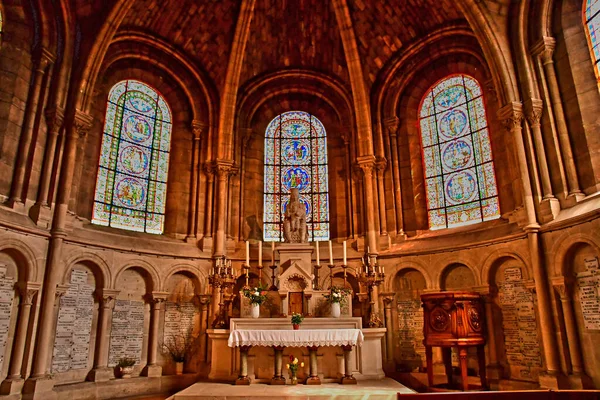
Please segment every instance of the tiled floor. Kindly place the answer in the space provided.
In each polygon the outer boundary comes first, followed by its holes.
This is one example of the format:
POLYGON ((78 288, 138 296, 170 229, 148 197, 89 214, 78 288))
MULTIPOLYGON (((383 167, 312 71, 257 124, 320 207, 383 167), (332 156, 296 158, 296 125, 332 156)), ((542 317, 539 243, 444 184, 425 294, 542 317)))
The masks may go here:
POLYGON ((233 399, 237 400, 248 399, 292 399, 296 400, 305 399, 329 399, 333 398, 346 400, 357 399, 381 400, 396 399, 397 392, 406 393, 413 393, 412 390, 389 378, 381 380, 373 380, 359 381, 357 385, 342 385, 335 383, 330 383, 317 386, 296 385, 274 386, 263 384, 253 384, 249 386, 236 386, 231 384, 215 383, 197 383, 169 398, 169 400, 228 400, 233 399))

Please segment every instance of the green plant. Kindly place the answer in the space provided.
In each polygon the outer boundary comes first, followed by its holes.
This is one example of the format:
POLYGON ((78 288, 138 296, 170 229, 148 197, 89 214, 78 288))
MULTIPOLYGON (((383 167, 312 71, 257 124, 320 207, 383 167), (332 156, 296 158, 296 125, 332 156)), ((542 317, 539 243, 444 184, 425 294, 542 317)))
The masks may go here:
POLYGON ((257 287, 251 288, 243 288, 243 295, 250 300, 250 304, 257 304, 259 305, 263 303, 267 300, 267 293, 266 286, 262 286, 260 283, 257 287))
POLYGON ((192 334, 191 329, 186 332, 181 332, 177 334, 167 336, 163 343, 163 353, 168 354, 174 362, 184 362, 190 358, 195 351, 195 338, 192 334))
POLYGON ((297 313, 293 313, 291 319, 291 323, 295 325, 299 325, 303 322, 304 318, 305 317, 301 314, 297 313))
POLYGON ((335 286, 331 286, 329 293, 322 296, 330 303, 340 303, 341 305, 345 305, 347 301, 347 296, 352 292, 348 289, 335 286))
POLYGON ((136 358, 123 357, 118 360, 117 366, 122 368, 131 367, 135 365, 136 363, 136 358))
POLYGON ((294 374, 296 373, 299 367, 304 367, 304 362, 301 362, 300 365, 297 358, 296 358, 292 355, 291 354, 289 358, 290 362, 286 364, 287 369, 288 369, 294 374))

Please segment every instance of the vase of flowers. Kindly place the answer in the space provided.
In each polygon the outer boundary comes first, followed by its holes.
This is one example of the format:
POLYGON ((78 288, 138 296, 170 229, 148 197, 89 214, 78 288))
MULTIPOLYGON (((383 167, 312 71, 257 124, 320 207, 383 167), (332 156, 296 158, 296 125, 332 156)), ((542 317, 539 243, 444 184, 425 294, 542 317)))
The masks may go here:
POLYGON ((297 377, 297 371, 299 367, 304 367, 304 362, 299 363, 297 358, 296 358, 292 355, 291 354, 289 358, 290 362, 286 364, 287 369, 290 371, 291 384, 295 386, 298 382, 297 377))
POLYGON ((294 330, 298 330, 300 328, 300 324, 303 322, 304 318, 305 317, 301 314, 297 313, 293 313, 291 319, 291 320, 293 327, 294 330))
POLYGON ((175 365, 175 374, 179 375, 183 374, 184 364, 187 360, 189 360, 194 353, 196 348, 195 344, 197 339, 192 335, 192 331, 190 328, 188 331, 166 336, 162 346, 163 353, 170 356, 175 365))
POLYGON ((331 316, 335 318, 339 318, 341 314, 341 306, 346 304, 347 300, 347 296, 351 293, 349 289, 333 286, 330 289, 329 293, 322 296, 331 304, 331 316))
POLYGON ((118 369, 120 378, 125 379, 131 378, 131 375, 133 371, 136 360, 135 358, 123 357, 121 358, 120 358, 117 364, 118 369))
POLYGON ((250 300, 251 312, 251 318, 258 318, 260 313, 260 305, 266 301, 267 297, 267 293, 266 288, 261 285, 256 286, 258 287, 250 288, 243 288, 243 295, 250 300))

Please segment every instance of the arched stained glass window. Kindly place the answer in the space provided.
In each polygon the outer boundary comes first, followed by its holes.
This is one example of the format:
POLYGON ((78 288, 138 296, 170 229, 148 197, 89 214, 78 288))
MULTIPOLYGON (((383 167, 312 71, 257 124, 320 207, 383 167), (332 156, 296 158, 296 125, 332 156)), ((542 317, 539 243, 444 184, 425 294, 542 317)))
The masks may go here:
POLYGON ((171 112, 163 97, 146 84, 133 80, 118 82, 111 90, 108 99, 96 186, 92 223, 124 229, 159 234, 163 232, 171 131, 171 112))
POLYGON ((500 213, 494 167, 486 117, 481 88, 476 80, 466 75, 455 75, 446 78, 434 85, 426 94, 419 110, 422 148, 430 229, 450 228, 500 218, 500 213))
POLYGON ((327 163, 327 145, 325 126, 314 116, 302 111, 290 111, 279 115, 271 121, 266 130, 265 137, 264 190, 264 241, 283 241, 283 216, 290 198, 290 189, 298 188, 301 202, 305 205, 309 241, 329 240, 328 168, 327 163))
POLYGON ((584 4, 584 18, 588 40, 588 44, 590 48, 596 76, 599 81, 600 81, 600 37, 600 0, 587 0, 584 4))

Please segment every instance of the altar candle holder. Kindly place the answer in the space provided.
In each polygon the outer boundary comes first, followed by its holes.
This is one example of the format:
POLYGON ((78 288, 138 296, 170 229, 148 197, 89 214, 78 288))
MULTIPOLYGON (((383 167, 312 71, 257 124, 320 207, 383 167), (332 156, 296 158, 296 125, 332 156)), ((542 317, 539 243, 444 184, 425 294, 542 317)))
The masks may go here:
POLYGON ((269 267, 272 271, 272 275, 271 277, 272 283, 270 287, 269 286, 269 291, 277 291, 278 289, 275 283, 275 272, 278 267, 276 264, 274 264, 269 266, 269 267))
POLYGON ((377 263, 377 254, 367 252, 362 258, 362 262, 363 264, 358 279, 360 283, 367 287, 370 306, 368 327, 379 327, 383 326, 381 319, 377 315, 374 310, 375 300, 373 294, 374 288, 380 285, 384 282, 385 275, 383 271, 377 263))
POLYGON ((319 270, 323 267, 319 264, 316 264, 314 267, 314 273, 313 290, 322 290, 320 289, 319 278, 319 270))
POLYGON ((243 264, 242 267, 243 274, 245 275, 245 284, 244 288, 248 289, 249 287, 249 274, 250 266, 246 264, 243 264))
POLYGON ((333 287, 333 268, 336 266, 333 264, 328 264, 330 279, 330 287, 333 287))
POLYGON ((346 271, 348 267, 348 265, 344 264, 342 264, 341 267, 343 269, 344 287, 345 289, 347 285, 347 273, 346 271))

